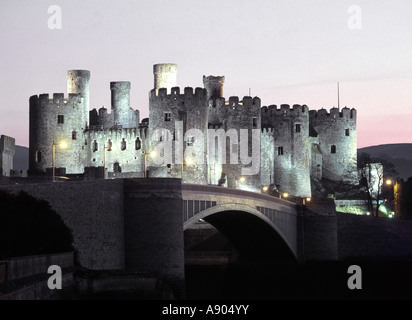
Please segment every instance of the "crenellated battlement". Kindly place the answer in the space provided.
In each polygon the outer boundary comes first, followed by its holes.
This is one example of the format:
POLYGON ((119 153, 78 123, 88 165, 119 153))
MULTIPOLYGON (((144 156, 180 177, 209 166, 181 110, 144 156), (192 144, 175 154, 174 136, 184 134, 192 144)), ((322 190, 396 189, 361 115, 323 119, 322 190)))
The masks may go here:
POLYGON ((103 126, 92 126, 94 127, 89 129, 85 131, 85 135, 91 139, 99 138, 103 136, 107 136, 109 138, 133 138, 140 137, 145 140, 146 136, 146 132, 145 128, 103 128, 103 126))
POLYGON ((331 108, 329 112, 325 109, 316 110, 312 110, 309 112, 310 116, 311 119, 319 121, 326 120, 324 121, 331 120, 335 120, 344 119, 348 121, 352 121, 356 122, 356 117, 357 113, 356 109, 352 108, 352 109, 345 107, 344 107, 340 112, 338 108, 334 107, 335 108, 331 108))
POLYGON ((261 115, 266 118, 291 116, 294 117, 308 117, 309 113, 309 109, 307 105, 303 105, 295 104, 291 107, 287 104, 281 104, 279 109, 277 105, 273 105, 265 106, 261 108, 261 115))
POLYGON ((261 130, 261 134, 264 135, 273 135, 274 129, 275 128, 269 127, 262 127, 261 130))
POLYGON ((194 100, 201 100, 206 99, 207 95, 206 89, 199 87, 194 88, 192 87, 185 87, 183 95, 180 92, 180 87, 172 87, 169 95, 167 88, 152 89, 150 92, 150 99, 155 100, 157 99, 174 101, 181 100, 181 101, 194 100))
POLYGON ((209 99, 209 106, 213 108, 227 108, 227 110, 242 110, 246 108, 254 108, 258 110, 259 110, 261 103, 261 102, 260 98, 256 97, 253 98, 249 96, 244 96, 242 100, 240 100, 238 96, 233 96, 228 99, 230 100, 224 100, 226 99, 222 97, 214 99, 209 99))
POLYGON ((81 104, 83 101, 83 99, 80 94, 76 94, 72 93, 69 94, 65 97, 64 93, 53 93, 53 98, 50 98, 50 95, 47 93, 46 93, 38 95, 34 95, 30 97, 30 104, 35 104, 39 106, 45 106, 49 105, 58 106, 63 106, 67 104, 73 105, 77 104, 81 104))

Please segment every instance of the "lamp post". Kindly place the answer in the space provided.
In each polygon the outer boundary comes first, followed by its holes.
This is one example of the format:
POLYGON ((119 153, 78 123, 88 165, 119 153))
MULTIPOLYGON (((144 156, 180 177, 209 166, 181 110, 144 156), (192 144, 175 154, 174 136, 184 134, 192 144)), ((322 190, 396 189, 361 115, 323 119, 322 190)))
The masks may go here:
POLYGON ((144 151, 144 176, 146 179, 147 175, 147 157, 148 153, 151 157, 155 157, 156 156, 156 152, 155 151, 149 152, 144 151))
POLYGON ((53 140, 52 147, 52 170, 53 182, 55 182, 55 148, 56 146, 60 146, 62 148, 66 148, 67 146, 66 142, 62 142, 59 144, 55 144, 55 143, 53 140))
POLYGON ((237 180, 236 178, 235 183, 235 189, 237 189, 237 182, 239 181, 240 182, 244 182, 246 179, 243 177, 241 177, 237 180))

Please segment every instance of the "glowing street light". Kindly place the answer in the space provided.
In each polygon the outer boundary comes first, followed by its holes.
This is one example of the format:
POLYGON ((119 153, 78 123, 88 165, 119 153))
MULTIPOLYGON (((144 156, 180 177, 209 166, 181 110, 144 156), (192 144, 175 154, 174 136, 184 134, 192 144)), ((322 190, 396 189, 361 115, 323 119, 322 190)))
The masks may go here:
POLYGON ((144 151, 144 176, 146 179, 147 175, 147 155, 149 154, 152 158, 156 157, 156 153, 155 151, 149 152, 144 151))
POLYGON ((386 185, 392 185, 392 180, 388 179, 386 181, 386 185))
POLYGON ((245 177, 240 177, 239 179, 235 180, 235 189, 237 189, 237 184, 238 180, 240 182, 245 182, 246 178, 245 180, 245 177))
POLYGON ((265 192, 269 190, 269 187, 267 186, 263 186, 262 190, 265 192))
POLYGON ((307 198, 303 198, 303 205, 307 204, 306 203, 311 201, 311 198, 309 197, 305 197, 307 198))
POLYGON ((55 182, 55 147, 58 146, 63 149, 67 147, 67 143, 63 141, 58 144, 54 144, 56 143, 53 141, 52 148, 52 167, 53 182, 55 182))
POLYGON ((278 196, 282 199, 283 198, 281 197, 286 198, 290 195, 286 192, 283 193, 278 196))

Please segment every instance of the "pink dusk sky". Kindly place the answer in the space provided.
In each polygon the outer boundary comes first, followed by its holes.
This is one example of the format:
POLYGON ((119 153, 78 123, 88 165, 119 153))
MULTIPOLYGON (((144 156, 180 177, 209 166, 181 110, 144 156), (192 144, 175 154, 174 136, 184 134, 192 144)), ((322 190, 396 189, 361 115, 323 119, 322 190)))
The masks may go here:
POLYGON ((337 106, 337 82, 340 82, 340 107, 356 108, 358 112, 358 147, 392 143, 412 143, 412 0, 341 0, 337 1, 315 0, 209 0, 185 1, 181 0, 119 1, 92 0, 84 1, 1 0, 0 5, 0 95, 2 99, 0 110, 0 133, 14 137, 18 145, 29 146, 29 96, 43 93, 66 93, 66 70, 85 69, 91 71, 90 94, 90 108, 110 107, 110 81, 131 81, 131 107, 140 110, 141 119, 148 116, 148 93, 153 86, 152 66, 157 63, 176 63, 178 67, 178 87, 203 87, 202 75, 222 75, 226 77, 225 96, 247 96, 250 88, 252 96, 259 96, 263 105, 306 104, 311 109, 328 109, 337 106), (56 11, 47 12, 53 4, 61 9, 61 28, 52 28, 56 11))

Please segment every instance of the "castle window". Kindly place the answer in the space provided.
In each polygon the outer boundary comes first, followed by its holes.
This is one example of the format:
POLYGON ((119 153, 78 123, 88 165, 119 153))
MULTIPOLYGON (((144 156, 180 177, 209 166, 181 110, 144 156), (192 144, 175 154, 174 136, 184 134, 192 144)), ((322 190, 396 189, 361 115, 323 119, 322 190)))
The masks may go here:
POLYGON ((98 150, 98 142, 95 140, 94 139, 92 146, 92 148, 93 152, 99 151, 98 150))
POLYGON ((76 131, 72 131, 72 140, 76 140, 77 138, 77 132, 76 131))
POLYGON ((171 112, 165 112, 164 115, 164 121, 171 121, 171 112))
POLYGON ((122 172, 120 164, 117 162, 116 161, 113 165, 113 172, 117 173, 121 173, 122 172))
POLYGON ((135 150, 140 150, 141 148, 141 141, 139 137, 135 140, 135 150))
POLYGON ((171 173, 171 164, 167 164, 167 172, 170 173, 171 173))
POLYGON ((126 142, 124 138, 122 138, 121 145, 121 150, 126 150, 126 142))
POLYGON ((257 128, 258 124, 258 118, 257 117, 253 117, 252 120, 252 126, 255 128, 257 128))
POLYGON ((58 114, 57 119, 58 124, 63 124, 64 122, 64 115, 59 115, 58 114))
POLYGON ((284 154, 283 147, 278 147, 278 155, 283 155, 284 154))
POLYGON ((35 154, 35 161, 37 162, 41 162, 41 153, 38 149, 35 154))
POLYGON ((337 146, 333 145, 331 147, 331 153, 334 154, 336 153, 336 147, 337 146))
POLYGON ((193 146, 195 139, 193 136, 189 136, 187 139, 187 146, 193 146))
POLYGON ((301 131, 301 124, 296 124, 295 127, 295 131, 296 133, 300 133, 301 131))
POLYGON ((345 129, 345 134, 346 136, 350 136, 350 132, 349 129, 345 129))

